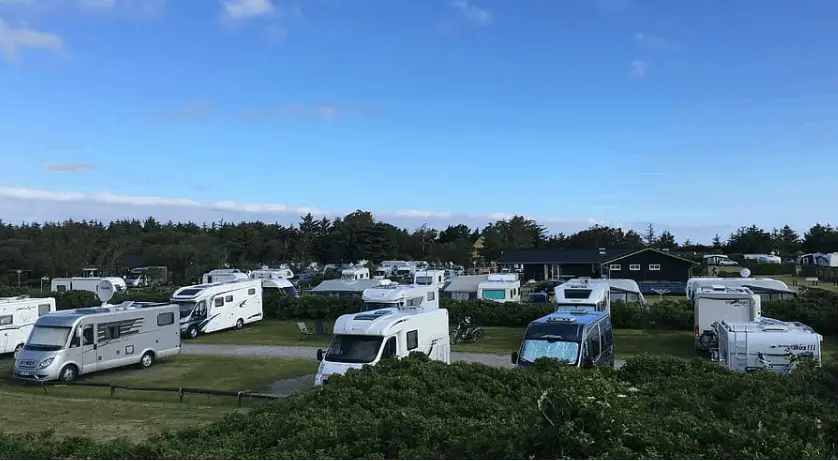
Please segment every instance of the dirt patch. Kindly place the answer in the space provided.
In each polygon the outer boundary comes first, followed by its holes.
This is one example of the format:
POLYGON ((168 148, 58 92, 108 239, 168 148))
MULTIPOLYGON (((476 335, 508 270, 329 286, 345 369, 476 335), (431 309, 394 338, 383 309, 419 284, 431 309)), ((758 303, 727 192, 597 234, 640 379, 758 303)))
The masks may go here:
POLYGON ((281 397, 285 397, 299 391, 304 391, 314 387, 314 379, 315 375, 311 374, 290 378, 278 380, 266 386, 262 391, 263 392, 277 395, 281 397))

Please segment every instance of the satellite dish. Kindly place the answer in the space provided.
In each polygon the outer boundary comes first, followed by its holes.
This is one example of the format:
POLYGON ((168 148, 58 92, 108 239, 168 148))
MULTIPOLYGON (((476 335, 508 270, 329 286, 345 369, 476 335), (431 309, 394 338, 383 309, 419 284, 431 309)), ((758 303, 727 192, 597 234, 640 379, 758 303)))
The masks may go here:
POLYGON ((97 286, 97 296, 102 303, 106 303, 111 300, 117 290, 112 281, 105 279, 100 282, 97 286))
POLYGON ((748 278, 751 274, 751 273, 750 269, 746 268, 742 268, 739 273, 742 278, 748 278))

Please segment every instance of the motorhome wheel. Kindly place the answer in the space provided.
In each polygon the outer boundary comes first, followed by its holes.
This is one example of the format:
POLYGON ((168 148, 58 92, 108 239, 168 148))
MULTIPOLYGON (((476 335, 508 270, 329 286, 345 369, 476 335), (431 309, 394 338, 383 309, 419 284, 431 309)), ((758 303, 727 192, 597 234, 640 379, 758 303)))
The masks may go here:
POLYGON ((199 332, 196 326, 190 326, 187 333, 190 339, 194 339, 198 337, 199 333, 199 332))
POLYGON ((69 383, 75 380, 77 373, 77 368, 73 365, 66 365, 61 371, 59 375, 60 382, 69 383))
POLYGON ((154 356, 152 352, 146 352, 141 358, 140 364, 142 368, 146 368, 150 367, 153 363, 154 356))
POLYGON ((235 326, 236 330, 240 330, 242 329, 244 324, 243 319, 238 319, 235 326))

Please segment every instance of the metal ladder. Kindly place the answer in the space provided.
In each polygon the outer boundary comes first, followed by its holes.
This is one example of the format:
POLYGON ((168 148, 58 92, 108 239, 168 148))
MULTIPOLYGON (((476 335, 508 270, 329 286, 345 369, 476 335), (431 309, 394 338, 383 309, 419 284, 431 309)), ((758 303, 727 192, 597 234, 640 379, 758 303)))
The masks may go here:
POLYGON ((748 333, 746 330, 741 332, 736 332, 736 339, 734 345, 734 355, 737 361, 737 366, 742 363, 746 369, 748 366, 748 343, 747 339, 748 333))

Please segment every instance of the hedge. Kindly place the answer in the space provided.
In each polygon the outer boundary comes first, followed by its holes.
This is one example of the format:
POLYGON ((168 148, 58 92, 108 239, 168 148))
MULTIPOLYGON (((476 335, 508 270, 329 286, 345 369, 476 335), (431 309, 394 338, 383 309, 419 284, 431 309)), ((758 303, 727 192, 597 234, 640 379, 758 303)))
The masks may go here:
MULTIPOLYGON (((612 321, 615 329, 693 330, 693 309, 690 303, 684 300, 665 300, 650 304, 645 308, 638 303, 612 302, 612 321)), ((795 300, 763 302, 762 310, 765 316, 788 321, 798 321, 810 326, 823 335, 838 335, 838 294, 816 289, 808 289, 805 295, 795 300)), ((452 322, 467 316, 475 323, 484 326, 511 327, 523 328, 531 321, 552 312, 552 304, 500 303, 485 301, 456 301, 441 299, 440 306, 449 310, 449 316, 452 322)), ((283 320, 312 320, 317 319, 332 320, 345 313, 359 312, 363 307, 360 297, 329 297, 306 295, 295 298, 269 292, 264 299, 265 317, 283 320)), ((110 302, 116 304, 125 300, 165 302, 175 288, 162 287, 151 289, 133 289, 117 294, 110 302)), ((56 298, 58 309, 68 309, 91 306, 99 304, 93 294, 82 290, 48 294, 56 298)), ((0 294, 6 296, 21 292, 0 288, 0 294)), ((28 293, 34 296, 45 296, 38 293, 28 293)))
POLYGON ((8 459, 835 459, 838 454, 838 408, 835 404, 838 369, 830 364, 820 368, 804 366, 790 374, 729 372, 707 361, 645 356, 629 360, 621 371, 603 367, 588 371, 563 365, 548 359, 539 359, 532 368, 513 370, 461 363, 446 365, 418 355, 400 360, 388 359, 378 365, 332 377, 322 388, 295 395, 251 412, 234 412, 215 423, 157 435, 137 444, 122 440, 100 443, 84 437, 62 438, 52 434, 0 435, 0 452, 8 459))

